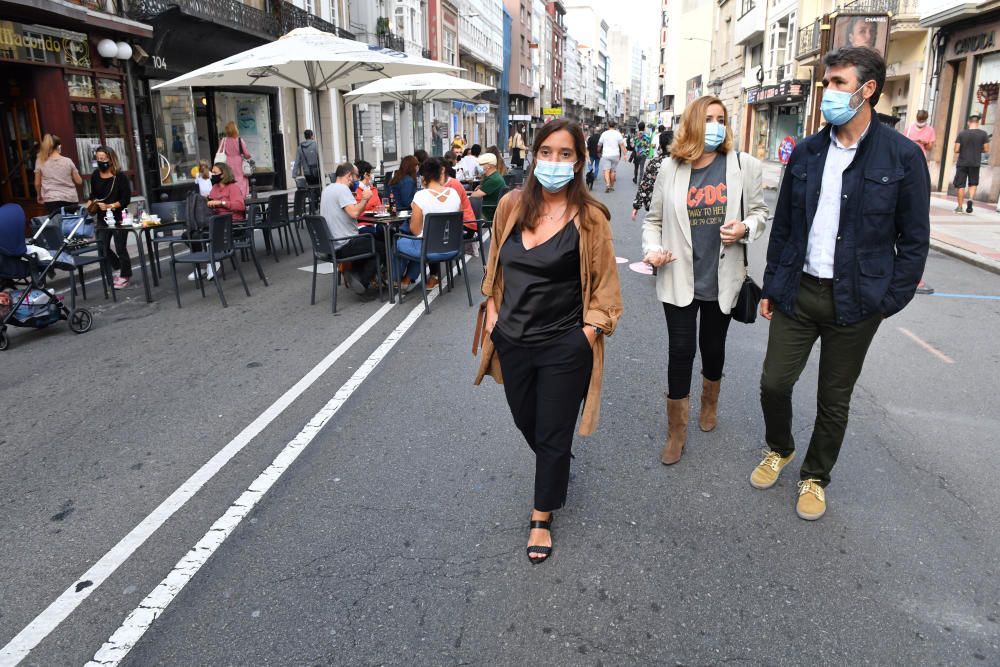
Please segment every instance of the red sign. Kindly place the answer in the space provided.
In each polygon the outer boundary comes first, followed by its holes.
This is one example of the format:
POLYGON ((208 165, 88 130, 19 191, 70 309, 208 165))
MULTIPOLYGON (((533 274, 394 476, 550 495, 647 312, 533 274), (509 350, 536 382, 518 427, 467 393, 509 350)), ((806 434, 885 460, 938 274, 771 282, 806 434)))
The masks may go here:
POLYGON ((778 150, 779 159, 783 165, 787 165, 795 146, 795 139, 791 136, 786 136, 780 143, 778 150))

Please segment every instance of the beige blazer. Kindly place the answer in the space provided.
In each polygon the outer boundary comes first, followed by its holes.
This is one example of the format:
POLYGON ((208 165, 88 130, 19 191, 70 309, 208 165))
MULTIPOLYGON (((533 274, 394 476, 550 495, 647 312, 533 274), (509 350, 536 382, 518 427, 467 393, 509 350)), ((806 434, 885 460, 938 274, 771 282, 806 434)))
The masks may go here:
MULTIPOLYGON (((675 261, 659 267, 656 282, 657 297, 660 301, 681 307, 689 305, 694 299, 693 251, 687 205, 687 195, 690 183, 691 163, 679 163, 671 158, 664 158, 655 182, 651 205, 643 223, 642 242, 643 254, 656 250, 667 250, 673 253, 675 261)), ((727 192, 726 221, 740 219, 740 202, 742 197, 745 216, 742 221, 750 228, 749 242, 759 238, 766 229, 768 209, 763 199, 761 162, 745 153, 739 153, 739 163, 734 150, 725 155, 727 192)), ((735 304, 746 274, 743 262, 744 254, 741 242, 728 247, 720 245, 719 280, 719 302, 721 312, 728 314, 735 304)))

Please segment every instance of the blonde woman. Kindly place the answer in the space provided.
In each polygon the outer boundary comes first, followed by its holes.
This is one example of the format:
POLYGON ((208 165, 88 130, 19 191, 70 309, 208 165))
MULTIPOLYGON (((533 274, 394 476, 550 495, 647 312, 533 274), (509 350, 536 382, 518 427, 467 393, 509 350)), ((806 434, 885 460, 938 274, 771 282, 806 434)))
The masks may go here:
POLYGON ((768 211, 763 199, 760 161, 735 151, 726 109, 718 98, 704 95, 686 108, 669 157, 663 159, 654 185, 651 205, 643 225, 642 246, 645 262, 659 268, 656 283, 657 296, 663 304, 668 333, 668 389, 667 398, 668 438, 660 456, 666 466, 679 462, 687 437, 690 389, 696 348, 700 348, 702 365, 702 390, 699 425, 705 433, 715 428, 730 316, 746 274, 743 246, 760 237, 765 229, 768 211))
POLYGON ((249 192, 248 178, 243 174, 243 161, 253 159, 247 148, 245 142, 240 138, 238 129, 234 121, 230 121, 225 124, 224 135, 220 143, 217 153, 225 153, 227 162, 245 198, 249 192))
POLYGON ((59 213, 63 207, 76 209, 80 201, 77 186, 82 185, 82 178, 73 161, 61 154, 61 139, 57 135, 46 134, 43 138, 37 158, 35 169, 35 185, 38 203, 44 205, 49 216, 59 213))
POLYGON ((200 160, 198 164, 197 171, 195 178, 196 183, 199 189, 199 194, 204 197, 208 197, 212 189, 211 168, 207 160, 200 160))

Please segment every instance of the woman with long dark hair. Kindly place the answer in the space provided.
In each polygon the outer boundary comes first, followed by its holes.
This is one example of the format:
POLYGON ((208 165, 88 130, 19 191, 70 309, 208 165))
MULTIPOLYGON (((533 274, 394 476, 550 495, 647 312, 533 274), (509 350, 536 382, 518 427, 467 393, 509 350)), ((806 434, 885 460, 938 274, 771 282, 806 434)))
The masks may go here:
MULTIPOLYGON (((90 198, 86 203, 88 210, 93 209, 96 203, 97 211, 94 215, 98 230, 108 230, 108 212, 110 212, 115 225, 121 224, 123 210, 130 203, 131 187, 129 179, 121 169, 119 159, 114 150, 106 146, 99 146, 96 150, 94 156, 97 166, 90 177, 90 198)), ((111 231, 99 231, 98 235, 105 255, 114 270, 113 281, 114 288, 121 289, 129 286, 132 273, 131 261, 127 248, 128 233, 122 229, 111 231), (115 251, 110 250, 112 238, 115 245, 115 251)))
POLYGON ((593 433, 598 419, 604 357, 604 338, 613 332, 623 309, 607 208, 592 197, 584 181, 587 153, 583 132, 577 123, 563 119, 547 123, 538 133, 531 150, 535 158, 522 190, 511 191, 500 200, 494 219, 489 257, 481 289, 487 298, 482 325, 486 334, 476 384, 487 374, 502 383, 513 418, 535 455, 534 501, 530 521, 527 554, 533 565, 544 561, 552 553, 552 512, 564 506, 568 488, 573 432, 584 404, 579 430, 581 436, 593 433))
POLYGON ((414 155, 408 155, 403 158, 398 169, 394 173, 389 185, 389 189, 397 210, 403 210, 410 209, 413 197, 417 190, 417 176, 420 163, 414 155))
POLYGON ((657 296, 663 305, 668 333, 668 382, 667 405, 668 437, 661 454, 661 463, 669 465, 679 462, 686 440, 690 405, 689 398, 696 349, 700 349, 703 375, 699 425, 703 432, 715 429, 730 315, 746 276, 744 245, 760 237, 766 226, 768 210, 763 198, 761 165, 758 160, 734 150, 726 109, 718 98, 704 95, 686 108, 675 140, 671 145, 671 157, 662 160, 653 190, 652 200, 643 225, 642 246, 645 262, 659 268, 656 283, 657 296))

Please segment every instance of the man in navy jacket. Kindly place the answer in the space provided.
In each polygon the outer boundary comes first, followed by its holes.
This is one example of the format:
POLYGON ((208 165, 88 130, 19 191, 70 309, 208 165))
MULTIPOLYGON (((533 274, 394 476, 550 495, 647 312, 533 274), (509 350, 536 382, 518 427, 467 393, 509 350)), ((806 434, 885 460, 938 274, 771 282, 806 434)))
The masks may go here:
POLYGON ((822 112, 829 125, 801 142, 792 153, 781 186, 768 247, 760 314, 771 321, 767 351, 761 381, 761 398, 768 450, 750 477, 755 488, 770 488, 796 452, 792 431, 792 391, 818 337, 820 350, 817 414, 810 444, 800 472, 797 514, 805 520, 819 519, 826 511, 826 489, 846 431, 851 396, 870 344, 882 320, 900 311, 913 297, 924 268, 929 245, 929 176, 920 147, 878 121, 874 109, 885 82, 886 66, 880 55, 870 49, 846 47, 826 55, 822 112))

